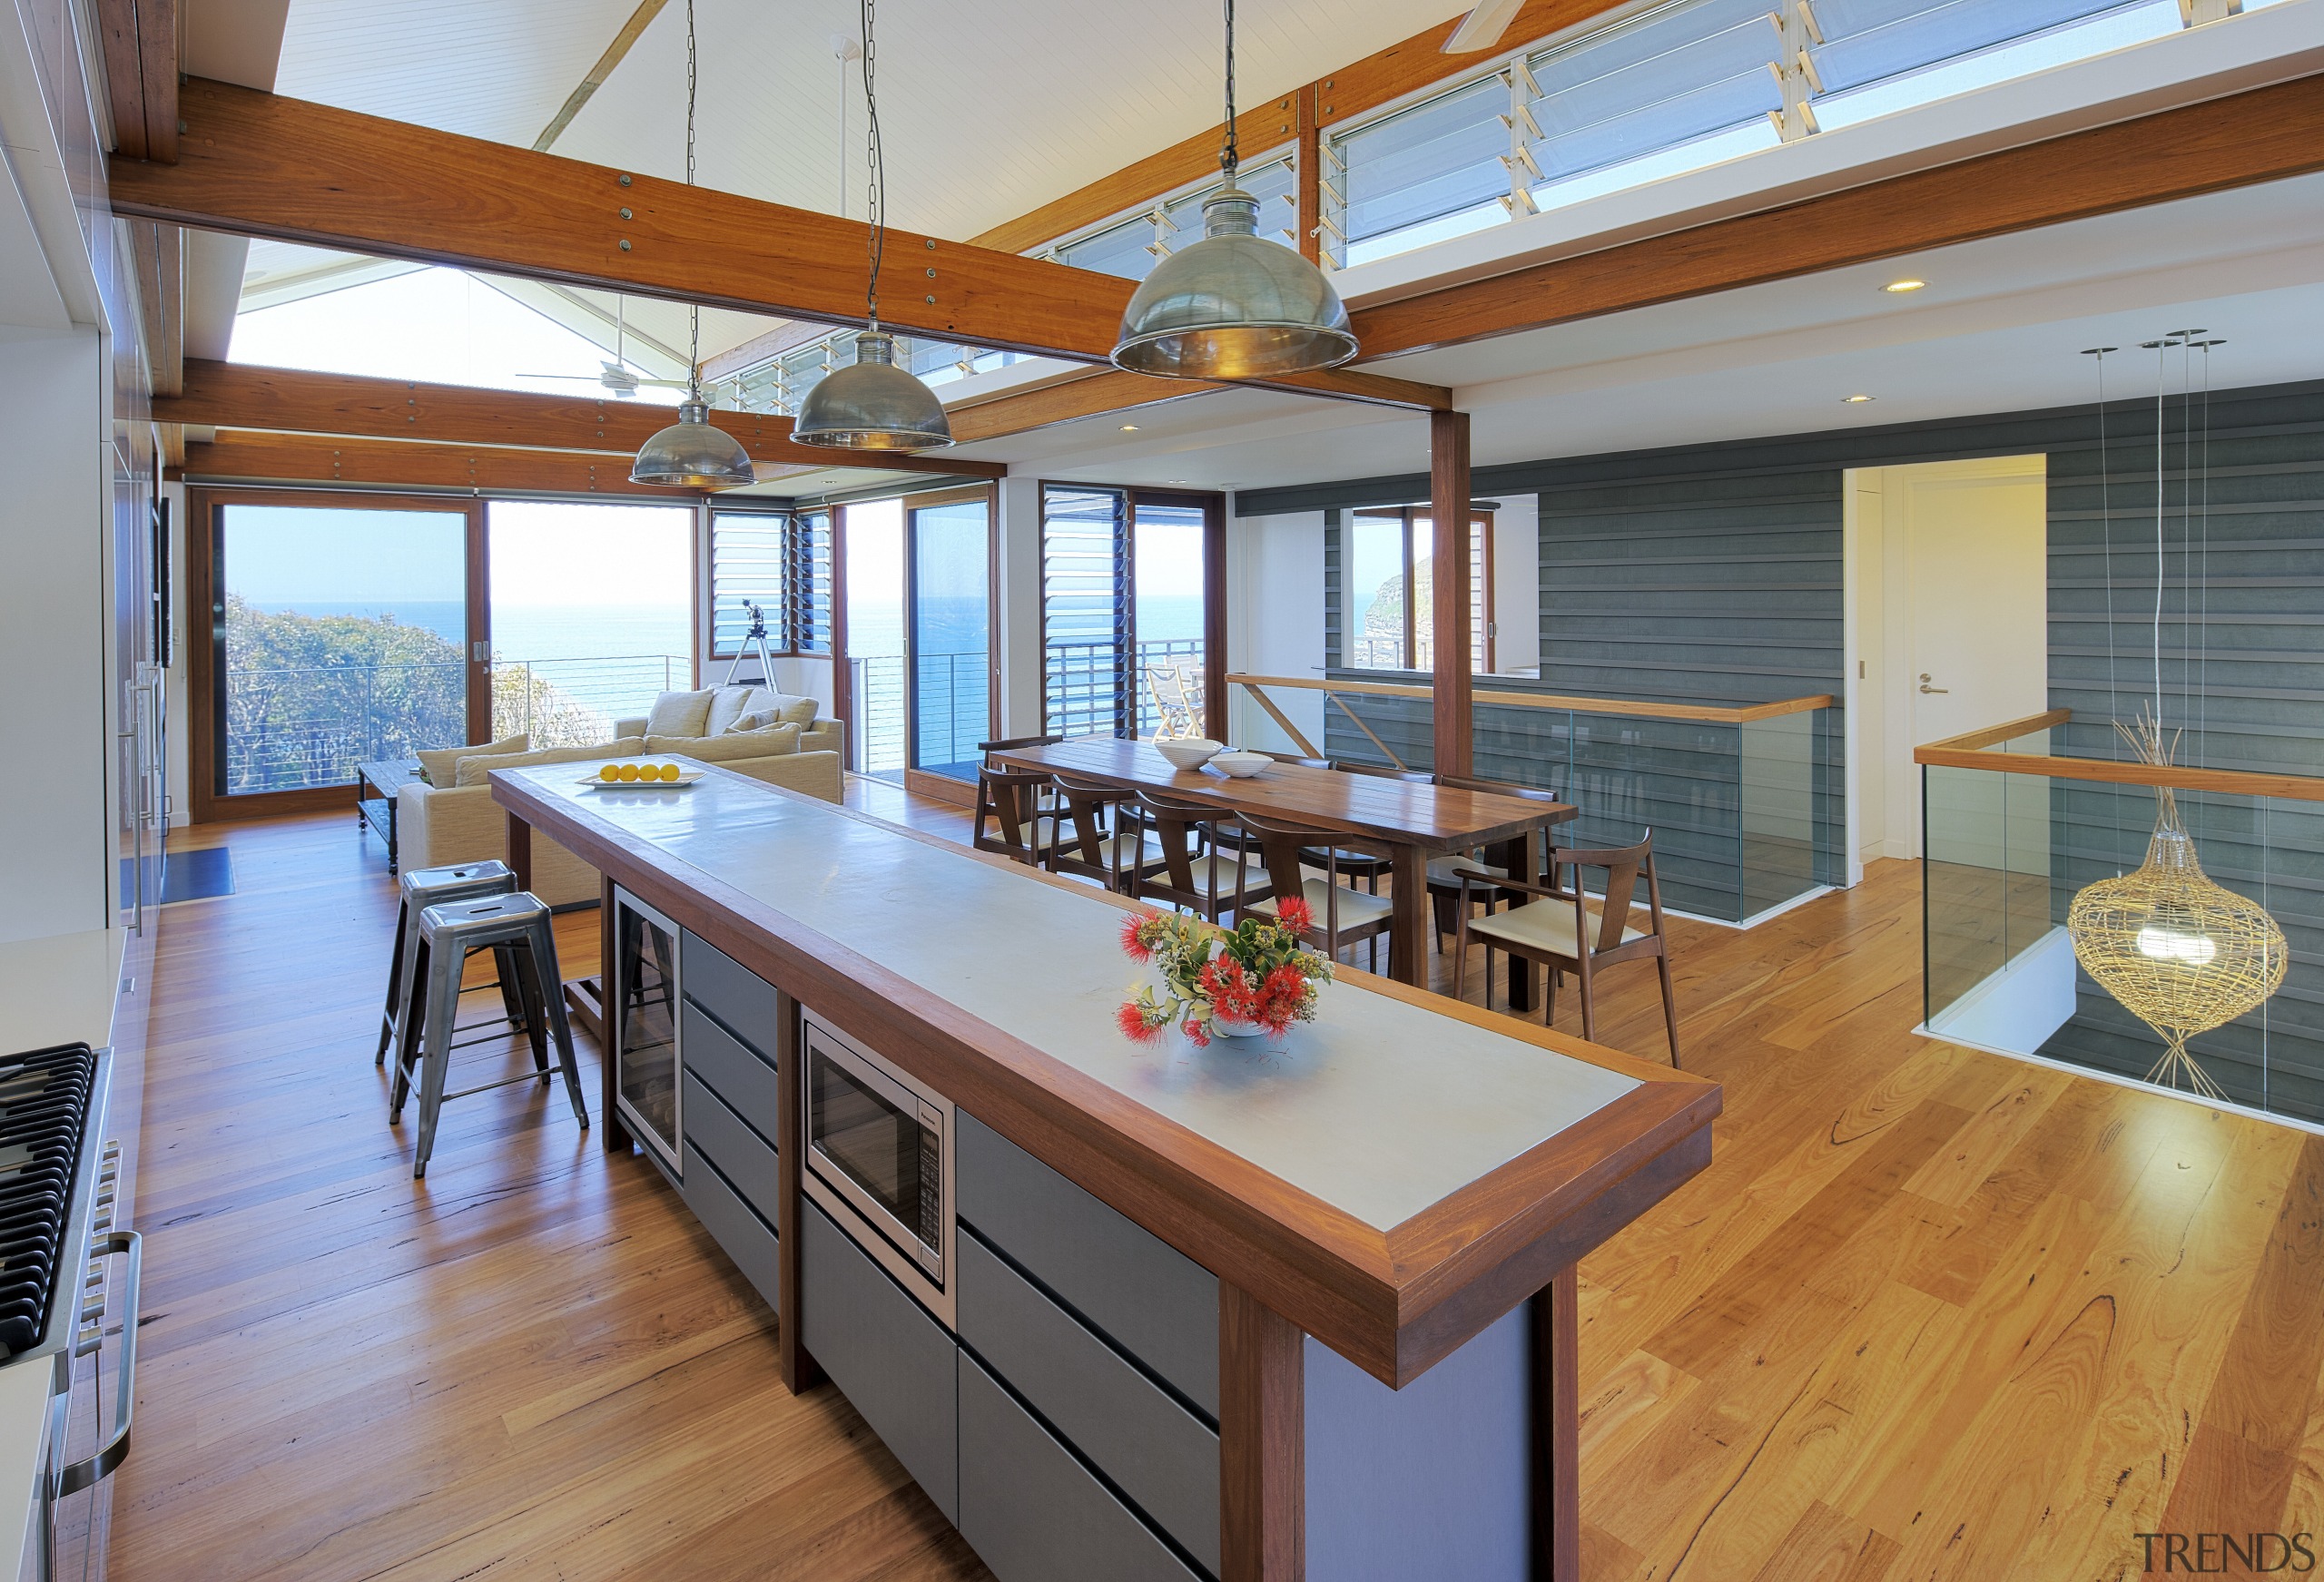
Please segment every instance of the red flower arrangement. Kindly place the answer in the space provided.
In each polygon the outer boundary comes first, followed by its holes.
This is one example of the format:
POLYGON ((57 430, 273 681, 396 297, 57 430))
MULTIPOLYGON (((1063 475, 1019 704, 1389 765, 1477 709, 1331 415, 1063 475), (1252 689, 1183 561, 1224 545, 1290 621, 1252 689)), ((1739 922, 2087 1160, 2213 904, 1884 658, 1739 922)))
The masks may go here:
POLYGON ((1237 1036, 1260 1030, 1279 1038, 1295 1022, 1313 1019, 1321 985, 1332 978, 1331 962, 1300 946, 1301 936, 1312 924, 1312 913, 1303 899, 1284 899, 1274 918, 1251 915, 1228 930, 1176 913, 1133 914, 1123 921, 1119 940, 1126 955, 1153 968, 1162 986, 1143 988, 1117 1009, 1118 1027, 1133 1041, 1147 1042, 1173 1023, 1199 1047, 1216 1035, 1237 1036))

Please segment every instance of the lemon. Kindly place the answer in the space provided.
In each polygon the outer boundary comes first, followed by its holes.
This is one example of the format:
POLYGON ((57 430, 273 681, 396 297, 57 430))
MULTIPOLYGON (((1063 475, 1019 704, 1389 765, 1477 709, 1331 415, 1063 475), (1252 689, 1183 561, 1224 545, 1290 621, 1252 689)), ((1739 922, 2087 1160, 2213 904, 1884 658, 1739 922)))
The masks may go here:
POLYGON ((624 782, 632 782, 639 779, 640 771, 635 764, 625 763, 618 766, 618 779, 624 782))
POLYGON ((680 766, 674 762, 668 762, 662 765, 659 771, 661 780, 665 781, 675 781, 679 779, 682 771, 680 766))
POLYGON ((608 762, 600 769, 597 779, 606 782, 614 782, 619 780, 619 771, 617 765, 608 762))

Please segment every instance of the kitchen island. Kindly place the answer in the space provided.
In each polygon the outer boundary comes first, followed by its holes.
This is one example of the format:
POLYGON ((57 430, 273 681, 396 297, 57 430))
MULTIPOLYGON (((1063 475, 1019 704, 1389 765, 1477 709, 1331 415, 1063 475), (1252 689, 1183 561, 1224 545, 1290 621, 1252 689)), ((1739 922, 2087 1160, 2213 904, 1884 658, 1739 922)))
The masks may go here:
MULTIPOLYGON (((1004 1582, 1093 1576, 1230 1578, 1575 1576, 1574 1263, 1709 1163, 1717 1085, 1353 971, 1279 1050, 1254 1041, 1129 1043, 1112 1016, 1134 971, 1118 950, 1121 899, 709 766, 688 789, 591 791, 563 766, 495 774, 518 863, 537 826, 606 875, 607 1029, 645 1025, 652 984, 665 983, 672 1143, 651 1157, 778 1312, 780 1367, 794 1390, 829 1374, 1004 1582), (835 1155, 807 1114, 826 1087, 819 1062, 873 1062, 917 1096, 931 1144, 891 1154, 942 1217, 913 1247, 830 1192, 835 1155), (623 968, 614 935, 660 941, 623 968)), ((609 1051, 603 1135, 622 1149, 616 1055, 609 1051)))

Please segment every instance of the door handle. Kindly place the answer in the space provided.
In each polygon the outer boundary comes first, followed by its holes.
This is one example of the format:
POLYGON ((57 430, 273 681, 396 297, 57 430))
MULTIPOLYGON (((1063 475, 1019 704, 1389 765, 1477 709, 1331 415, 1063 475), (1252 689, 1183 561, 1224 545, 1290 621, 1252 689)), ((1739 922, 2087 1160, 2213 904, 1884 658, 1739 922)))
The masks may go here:
POLYGON ((1949 689, 1933 687, 1929 683, 1932 678, 1930 673, 1921 673, 1919 678, 1920 684, 1918 690, 1922 694, 1939 693, 1949 693, 1949 689))

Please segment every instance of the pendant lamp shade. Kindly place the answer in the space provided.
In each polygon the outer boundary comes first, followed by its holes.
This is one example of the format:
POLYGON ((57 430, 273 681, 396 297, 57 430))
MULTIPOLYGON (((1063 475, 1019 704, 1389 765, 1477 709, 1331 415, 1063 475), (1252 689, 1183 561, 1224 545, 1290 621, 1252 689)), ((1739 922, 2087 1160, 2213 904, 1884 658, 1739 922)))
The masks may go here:
POLYGON ((745 448, 734 437, 708 423, 708 409, 697 392, 689 392, 689 398, 678 407, 679 421, 653 434, 636 455, 630 479, 636 484, 724 490, 756 482, 755 472, 745 448))
POLYGON ((858 335, 856 363, 827 373, 808 394, 800 407, 792 437, 794 443, 852 450, 904 452, 947 447, 954 443, 943 408, 931 389, 896 363, 893 337, 876 329, 858 335))
POLYGON ((1112 362, 1129 372, 1196 379, 1228 379, 1270 377, 1334 368, 1352 359, 1359 349, 1344 305, 1319 269, 1292 250, 1257 237, 1257 201, 1231 183, 1204 204, 1206 237, 1164 259, 1137 289, 1125 313, 1112 362))

